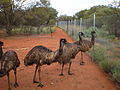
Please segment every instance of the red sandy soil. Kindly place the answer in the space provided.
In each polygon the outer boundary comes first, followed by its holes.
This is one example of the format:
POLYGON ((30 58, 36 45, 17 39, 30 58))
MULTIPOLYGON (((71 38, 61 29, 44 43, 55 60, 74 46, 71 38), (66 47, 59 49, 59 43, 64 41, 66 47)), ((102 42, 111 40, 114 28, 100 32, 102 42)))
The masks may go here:
MULTIPOLYGON (((0 38, 1 42, 2 41, 5 43, 3 48, 4 52, 7 50, 15 50, 17 53, 19 57, 21 64, 19 68, 17 70, 17 75, 19 86, 20 87, 14 88, 13 83, 14 85, 14 76, 13 71, 10 72, 10 76, 11 86, 12 90, 120 90, 116 84, 111 80, 109 76, 100 69, 96 64, 91 61, 90 57, 86 54, 84 54, 84 58, 85 64, 84 66, 80 66, 79 63, 80 59, 80 55, 79 53, 73 61, 71 71, 75 74, 70 76, 67 74, 68 66, 68 65, 65 66, 64 71, 64 76, 59 76, 60 70, 60 65, 57 63, 52 64, 49 66, 46 65, 42 66, 42 71, 41 73, 42 83, 46 86, 42 88, 38 87, 37 88, 37 84, 33 84, 32 82, 35 66, 35 65, 29 67, 25 67, 23 63, 24 62, 23 60, 28 51, 33 47, 37 45, 42 45, 47 47, 53 50, 56 50, 59 46, 59 42, 60 38, 65 38, 70 42, 74 42, 74 40, 66 33, 60 29, 57 28, 55 32, 52 34, 52 38, 49 34, 45 36, 36 35, 32 36, 17 37, 13 36, 14 37, 0 38)), ((5 76, 1 78, 0 79, 0 90, 7 90, 8 87, 7 82, 7 77, 5 76)), ((38 80, 38 77, 37 78, 38 80)))

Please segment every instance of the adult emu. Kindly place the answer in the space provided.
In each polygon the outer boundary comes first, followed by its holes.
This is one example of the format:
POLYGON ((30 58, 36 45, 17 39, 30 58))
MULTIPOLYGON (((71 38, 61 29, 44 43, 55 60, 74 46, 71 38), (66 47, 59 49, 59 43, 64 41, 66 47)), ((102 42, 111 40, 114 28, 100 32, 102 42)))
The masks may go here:
POLYGON ((95 39, 96 32, 95 31, 91 31, 91 37, 92 35, 91 40, 92 41, 86 40, 82 40, 82 43, 80 48, 81 54, 81 60, 80 65, 84 65, 83 56, 83 52, 85 52, 89 50, 91 48, 92 48, 93 45, 94 47, 95 39))
POLYGON ((38 87, 43 87, 44 86, 41 82, 40 74, 41 70, 41 66, 46 64, 49 65, 52 63, 56 62, 57 58, 62 54, 63 50, 62 50, 64 46, 64 44, 66 41, 66 39, 60 39, 60 45, 58 50, 54 51, 51 50, 43 46, 36 46, 31 49, 26 56, 24 60, 24 62, 25 66, 29 66, 35 64, 36 64, 35 73, 34 72, 33 83, 40 83, 38 85, 38 87), (39 78, 39 82, 38 82, 35 80, 36 76, 36 73, 38 69, 39 78))
POLYGON ((18 87, 17 79, 16 72, 17 74, 16 70, 18 66, 19 68, 20 62, 19 60, 16 52, 12 50, 6 51, 3 55, 2 45, 3 47, 3 43, 4 42, 0 41, 0 77, 2 77, 6 75, 7 75, 8 79, 8 90, 11 90, 10 85, 9 72, 12 70, 14 70, 15 80, 14 88, 15 86, 15 88, 18 87))
POLYGON ((59 61, 57 62, 61 64, 61 73, 58 75, 63 76, 64 74, 63 73, 63 69, 65 64, 69 63, 68 74, 68 75, 72 75, 74 73, 71 73, 70 68, 71 70, 72 59, 76 58, 75 57, 79 52, 81 48, 82 40, 81 36, 83 36, 83 34, 81 31, 79 34, 79 41, 73 42, 75 43, 70 43, 66 42, 63 48, 63 53, 57 60, 59 61))

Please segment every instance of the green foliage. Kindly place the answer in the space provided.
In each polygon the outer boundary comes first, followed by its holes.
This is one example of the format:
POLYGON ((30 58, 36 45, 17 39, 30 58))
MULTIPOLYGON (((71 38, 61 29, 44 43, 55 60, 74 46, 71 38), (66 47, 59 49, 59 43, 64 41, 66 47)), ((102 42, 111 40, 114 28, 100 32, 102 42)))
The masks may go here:
MULTIPOLYGON (((95 34, 100 34, 98 33, 99 31, 96 26, 95 28, 93 27, 88 27, 90 28, 85 28, 83 31, 83 32, 87 38, 91 38, 91 31, 95 31, 97 33, 95 34)), ((99 35, 97 35, 97 36, 98 36, 99 35)))
POLYGON ((50 5, 50 1, 48 0, 40 0, 40 1, 43 7, 44 6, 45 7, 49 7, 50 5))
POLYGON ((97 37, 104 38, 112 40, 116 38, 115 35, 112 35, 110 34, 102 28, 101 29, 97 29, 97 37))
POLYGON ((39 28, 37 27, 26 26, 22 27, 14 28, 12 31, 12 35, 18 34, 17 35, 23 34, 25 35, 28 34, 26 35, 35 34, 47 34, 51 33, 55 31, 54 27, 46 26, 40 26, 39 28))
POLYGON ((115 35, 109 35, 105 38, 111 39, 115 39, 116 38, 115 35))
MULTIPOLYGON (((86 26, 87 27, 91 27, 93 25, 93 21, 92 18, 95 13, 96 17, 96 22, 95 26, 98 28, 101 28, 108 32, 109 34, 114 35, 118 37, 120 37, 120 28, 119 30, 120 26, 120 8, 116 7, 109 6, 97 5, 99 6, 94 6, 87 10, 86 9, 78 12, 73 16, 77 17, 78 19, 82 18, 84 19, 89 19, 89 20, 86 21, 88 22, 85 22, 86 26), (89 18, 91 18, 91 21, 90 19, 89 18)), ((119 2, 115 1, 117 6, 118 4, 119 6, 119 2)))
MULTIPOLYGON (((78 18, 85 18, 83 19, 90 18, 92 15, 93 17, 94 12, 96 15, 96 17, 100 17, 107 16, 114 14, 116 14, 115 10, 117 10, 115 8, 107 6, 101 5, 97 5, 99 6, 94 6, 87 10, 86 9, 78 12, 74 15, 78 18)), ((118 11, 119 13, 119 9, 117 9, 118 11)))
MULTIPOLYGON (((119 17, 120 19, 120 15, 119 15, 115 14, 117 15, 112 15, 106 18, 106 21, 103 22, 107 25, 106 26, 105 25, 106 29, 109 33, 110 34, 112 34, 119 37, 120 33, 120 29, 119 31, 120 25, 120 21, 119 17)), ((119 12, 120 12, 120 11, 119 10, 119 12)))
POLYGON ((106 72, 113 76, 116 80, 118 82, 120 82, 120 60, 117 60, 114 56, 116 55, 113 55, 114 53, 113 49, 111 47, 105 48, 106 47, 103 48, 102 46, 98 45, 99 46, 95 46, 94 51, 92 49, 90 52, 93 59, 93 61, 94 61, 98 64, 99 64, 102 69, 106 72))
POLYGON ((36 26, 34 27, 38 26, 39 27, 41 25, 51 25, 55 24, 57 15, 57 11, 54 8, 50 7, 50 3, 49 0, 45 0, 35 1, 34 2, 30 1, 29 4, 30 5, 25 5, 25 3, 29 3, 25 1, 27 0, 0 0, 0 26, 6 27, 5 28, 9 35, 11 31, 12 32, 14 26, 18 27, 22 25, 27 26, 36 26))
POLYGON ((97 46, 93 48, 95 49, 90 51, 91 53, 92 58, 94 58, 94 61, 98 63, 105 60, 107 57, 107 55, 106 51, 107 53, 106 49, 105 49, 101 46, 97 46))
POLYGON ((88 13, 89 11, 85 9, 86 10, 83 10, 79 12, 78 11, 75 15, 78 19, 83 18, 88 18, 88 13))
POLYGON ((120 83, 120 66, 119 64, 119 68, 115 68, 112 72, 113 73, 113 77, 120 83))
POLYGON ((73 17, 72 16, 62 15, 58 17, 59 22, 60 21, 64 21, 73 20, 73 17))
POLYGON ((48 25, 55 24, 57 15, 57 11, 56 10, 52 8, 39 7, 35 7, 31 9, 26 11, 27 12, 24 19, 25 19, 25 23, 23 24, 28 25, 36 26, 43 25, 48 25))
POLYGON ((118 63, 114 60, 109 59, 111 58, 107 58, 106 60, 102 60, 99 64, 104 71, 108 73, 112 74, 112 72, 116 66, 117 64, 118 63))

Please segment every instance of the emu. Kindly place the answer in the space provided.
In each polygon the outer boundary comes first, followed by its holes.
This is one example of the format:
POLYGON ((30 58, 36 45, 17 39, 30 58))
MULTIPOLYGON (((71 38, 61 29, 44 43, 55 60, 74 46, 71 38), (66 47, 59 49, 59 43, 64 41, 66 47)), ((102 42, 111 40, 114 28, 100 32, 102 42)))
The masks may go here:
POLYGON ((69 63, 68 74, 68 75, 72 75, 74 73, 71 73, 70 68, 71 70, 72 58, 73 60, 78 53, 79 53, 82 41, 81 35, 82 37, 83 33, 81 32, 79 34, 79 41, 73 42, 75 43, 70 43, 66 42, 63 48, 63 54, 59 57, 57 61, 58 61, 59 64, 63 64, 61 66, 61 73, 58 75, 63 76, 64 74, 63 73, 63 69, 65 64, 69 63))
POLYGON ((18 66, 19 68, 20 62, 19 60, 16 52, 12 50, 6 51, 3 55, 3 52, 2 47, 4 43, 1 41, 0 42, 0 77, 2 77, 6 75, 7 75, 8 79, 8 90, 11 90, 10 84, 9 73, 12 69, 14 72, 15 77, 15 81, 14 86, 15 88, 19 86, 17 82, 17 75, 16 77, 17 71, 16 72, 17 68, 18 66))
POLYGON ((83 56, 83 52, 85 52, 89 50, 89 49, 93 47, 91 46, 94 46, 95 40, 95 36, 96 32, 95 31, 91 31, 91 37, 92 35, 91 40, 92 41, 86 40, 82 40, 82 44, 80 48, 81 54, 81 60, 80 65, 84 65, 83 56))
POLYGON ((38 87, 43 87, 44 86, 41 82, 40 74, 41 70, 41 66, 46 64, 49 65, 55 62, 56 62, 57 58, 62 54, 63 50, 62 51, 65 41, 66 43, 66 39, 60 39, 60 45, 58 50, 54 51, 51 50, 43 46, 36 46, 31 49, 26 56, 24 60, 24 64, 25 66, 29 66, 35 64, 36 64, 35 73, 34 72, 33 83, 40 83, 38 85, 38 87), (39 78, 39 82, 37 82, 35 79, 36 77, 36 73, 38 69, 39 78))

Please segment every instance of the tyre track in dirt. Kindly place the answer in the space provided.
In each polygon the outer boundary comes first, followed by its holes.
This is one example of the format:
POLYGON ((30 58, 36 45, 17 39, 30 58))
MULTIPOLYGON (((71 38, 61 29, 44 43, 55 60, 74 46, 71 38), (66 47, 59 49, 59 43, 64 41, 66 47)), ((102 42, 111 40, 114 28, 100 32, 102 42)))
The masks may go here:
MULTIPOLYGON (((14 75, 12 71, 10 72, 10 76, 11 86, 12 90, 120 90, 118 89, 117 89, 117 85, 113 82, 111 81, 107 74, 102 71, 97 65, 92 62, 91 61, 90 57, 86 54, 84 54, 84 58, 85 64, 84 66, 80 66, 79 63, 80 58, 80 54, 79 53, 73 61, 71 71, 74 72, 74 75, 70 76, 67 74, 68 65, 66 65, 64 69, 64 74, 66 74, 62 77, 58 75, 60 72, 60 65, 57 63, 51 64, 50 66, 44 65, 42 68, 41 76, 42 80, 42 83, 46 86, 42 88, 38 88, 37 85, 38 84, 33 84, 32 82, 35 66, 25 67, 23 64, 23 60, 28 51, 33 47, 37 45, 43 45, 53 50, 56 50, 59 46, 59 39, 62 38, 66 38, 68 42, 74 42, 74 40, 66 33, 60 29, 56 27, 56 31, 51 35, 54 37, 50 37, 49 33, 46 37, 41 37, 38 35, 34 36, 30 36, 22 38, 19 37, 5 38, 6 39, 0 38, 0 40, 4 41, 5 45, 3 48, 4 51, 11 49, 16 51, 18 54, 21 64, 19 68, 18 67, 18 72, 17 74, 19 86, 18 88, 14 88, 13 86, 14 82, 14 75)), ((7 80, 6 76, 1 78, 0 79, 0 90, 7 90, 7 80)))

